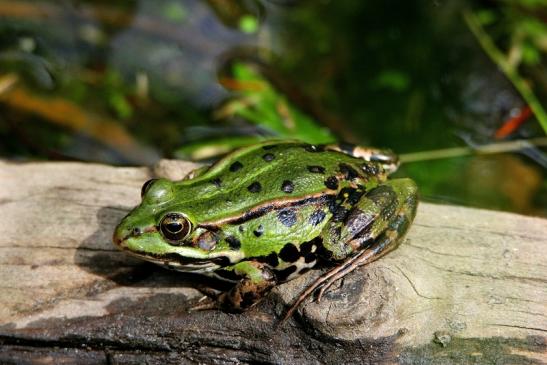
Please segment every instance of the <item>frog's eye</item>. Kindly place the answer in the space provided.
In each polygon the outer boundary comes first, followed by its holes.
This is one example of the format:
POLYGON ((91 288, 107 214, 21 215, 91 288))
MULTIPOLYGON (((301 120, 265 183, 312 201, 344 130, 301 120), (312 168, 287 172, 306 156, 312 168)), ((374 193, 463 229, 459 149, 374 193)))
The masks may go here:
POLYGON ((141 198, 144 196, 154 182, 158 180, 159 179, 151 179, 147 181, 143 184, 143 185, 141 189, 141 198))
POLYGON ((169 213, 162 218, 160 225, 160 230, 162 234, 165 238, 173 243, 177 243, 185 238, 191 230, 191 224, 189 220, 183 215, 178 213, 169 213))

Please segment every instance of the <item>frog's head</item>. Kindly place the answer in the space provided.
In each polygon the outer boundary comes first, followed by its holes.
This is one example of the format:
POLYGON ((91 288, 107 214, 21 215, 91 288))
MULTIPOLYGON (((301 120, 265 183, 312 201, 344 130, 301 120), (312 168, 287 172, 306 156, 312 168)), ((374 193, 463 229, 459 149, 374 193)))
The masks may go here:
POLYGON ((222 240, 221 234, 200 227, 193 216, 190 208, 177 205, 175 197, 176 192, 174 183, 164 179, 154 179, 146 182, 141 189, 142 203, 125 216, 115 230, 113 237, 114 244, 119 248, 141 258, 182 271, 195 272, 202 272, 211 271, 217 268, 240 260, 241 253, 230 249, 222 240))

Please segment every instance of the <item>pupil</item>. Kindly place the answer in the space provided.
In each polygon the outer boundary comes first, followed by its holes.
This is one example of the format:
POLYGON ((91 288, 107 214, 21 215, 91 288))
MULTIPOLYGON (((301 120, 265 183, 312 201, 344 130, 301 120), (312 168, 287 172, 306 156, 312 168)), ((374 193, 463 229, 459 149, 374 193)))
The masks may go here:
POLYGON ((177 233, 181 231, 182 229, 182 224, 177 222, 171 222, 173 223, 168 223, 166 226, 167 230, 171 233, 177 233))

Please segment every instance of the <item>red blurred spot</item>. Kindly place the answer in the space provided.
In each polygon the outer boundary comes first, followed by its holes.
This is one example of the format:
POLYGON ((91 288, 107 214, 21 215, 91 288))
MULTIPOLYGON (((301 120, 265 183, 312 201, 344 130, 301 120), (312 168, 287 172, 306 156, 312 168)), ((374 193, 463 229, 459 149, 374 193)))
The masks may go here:
POLYGON ((505 121, 500 128, 496 131, 495 136, 496 139, 500 139, 504 138, 508 136, 518 129, 520 125, 521 125, 528 119, 532 116, 532 111, 529 106, 525 106, 520 110, 519 114, 505 121))

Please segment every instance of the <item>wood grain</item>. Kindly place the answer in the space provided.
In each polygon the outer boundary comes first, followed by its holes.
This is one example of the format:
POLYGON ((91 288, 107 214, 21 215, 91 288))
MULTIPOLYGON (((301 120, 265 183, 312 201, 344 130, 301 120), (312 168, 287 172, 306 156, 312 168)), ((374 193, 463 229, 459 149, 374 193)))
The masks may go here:
POLYGON ((199 277, 171 272, 131 258, 116 250, 110 241, 114 226, 139 200, 140 187, 145 180, 156 175, 180 178, 196 165, 177 161, 163 161, 153 168, 119 168, 94 164, 72 163, 0 163, 0 363, 96 363, 113 364, 218 362, 223 363, 372 363, 433 364, 469 363, 540 364, 546 362, 547 304, 547 220, 499 212, 451 206, 421 204, 414 224, 407 238, 396 251, 376 262, 349 275, 334 286, 319 303, 308 300, 288 323, 277 328, 276 323, 291 302, 305 285, 321 273, 317 270, 276 288, 261 304, 244 314, 230 314, 214 310, 195 312, 186 311, 202 297, 195 285, 219 285, 199 277))

